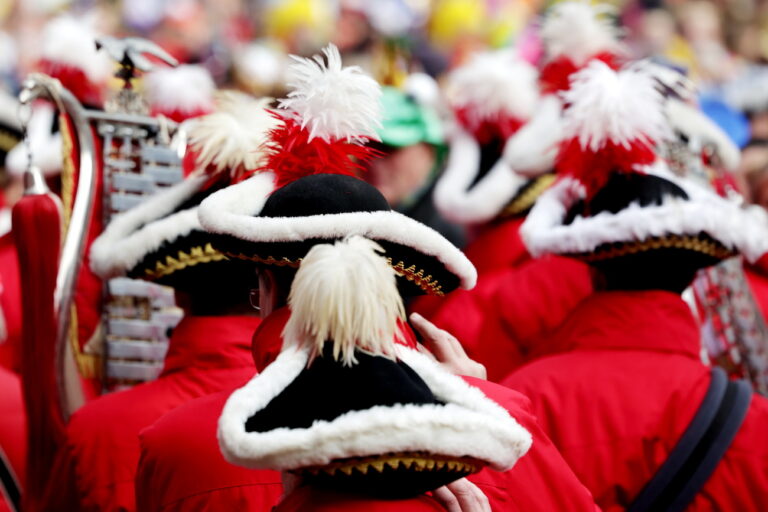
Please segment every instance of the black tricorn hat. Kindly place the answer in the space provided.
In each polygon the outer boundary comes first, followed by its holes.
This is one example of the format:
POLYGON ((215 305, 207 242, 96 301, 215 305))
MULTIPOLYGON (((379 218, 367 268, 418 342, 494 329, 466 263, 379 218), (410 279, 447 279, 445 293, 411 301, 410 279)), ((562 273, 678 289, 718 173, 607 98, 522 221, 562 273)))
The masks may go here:
POLYGON ((414 348, 397 341, 402 339, 403 307, 392 267, 386 263, 382 246, 361 237, 354 237, 332 244, 316 244, 305 257, 294 279, 289 300, 291 315, 283 331, 283 351, 272 364, 229 397, 219 421, 218 442, 227 461, 253 469, 278 469, 298 475, 305 483, 375 496, 395 498, 414 496, 490 466, 498 470, 507 470, 531 447, 531 435, 500 406, 414 348))
POLYGON ((313 245, 342 239, 354 235, 364 236, 379 243, 385 249, 390 263, 400 278, 400 288, 405 295, 431 294, 440 296, 459 287, 472 288, 476 279, 476 270, 462 252, 436 231, 412 219, 392 210, 378 189, 361 180, 350 176, 334 174, 317 174, 304 177, 273 191, 273 176, 268 172, 211 195, 201 204, 199 214, 202 225, 209 231, 222 235, 219 245, 228 258, 253 262, 260 265, 298 268, 303 257, 313 245))
POLYGON ((229 260, 219 248, 216 235, 207 232, 200 226, 197 210, 201 201, 212 193, 229 185, 233 179, 259 167, 264 156, 264 145, 269 130, 278 122, 266 109, 269 99, 256 100, 243 94, 227 93, 218 97, 216 112, 188 122, 186 129, 190 142, 185 163, 193 166, 192 173, 183 181, 156 194, 137 206, 115 217, 92 245, 90 255, 92 270, 102 278, 124 275, 165 285, 184 291, 217 289, 224 283, 242 282, 243 262, 229 260))
MULTIPOLYGON (((669 136, 669 120, 665 117, 662 96, 656 89, 654 79, 643 67, 633 67, 617 72, 600 63, 594 63, 575 75, 571 90, 564 95, 570 104, 564 118, 567 137, 559 155, 558 171, 565 175, 540 197, 521 228, 521 233, 531 254, 556 253, 581 259, 609 273, 634 272, 639 276, 673 277, 679 273, 692 277, 693 272, 741 252, 749 259, 756 260, 768 250, 767 224, 764 212, 743 208, 734 200, 722 197, 693 179, 677 176, 656 153, 656 147, 669 136), (644 274, 636 271, 641 267, 654 272, 644 274)), ((645 286, 657 287, 646 280, 645 286)))

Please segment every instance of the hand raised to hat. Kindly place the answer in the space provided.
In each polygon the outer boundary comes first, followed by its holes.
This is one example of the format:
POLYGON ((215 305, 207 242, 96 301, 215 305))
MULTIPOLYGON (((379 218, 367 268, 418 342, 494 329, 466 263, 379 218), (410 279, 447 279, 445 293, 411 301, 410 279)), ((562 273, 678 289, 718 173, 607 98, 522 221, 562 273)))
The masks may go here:
POLYGON ((432 494, 434 499, 440 503, 449 512, 491 512, 489 500, 477 486, 465 478, 462 478, 435 490, 432 494))
POLYGON ((452 335, 446 331, 439 328, 419 314, 414 312, 409 318, 412 324, 423 338, 423 345, 418 346, 420 350, 434 359, 449 372, 457 375, 474 377, 482 379, 487 379, 487 372, 485 366, 472 359, 467 355, 459 341, 452 335))

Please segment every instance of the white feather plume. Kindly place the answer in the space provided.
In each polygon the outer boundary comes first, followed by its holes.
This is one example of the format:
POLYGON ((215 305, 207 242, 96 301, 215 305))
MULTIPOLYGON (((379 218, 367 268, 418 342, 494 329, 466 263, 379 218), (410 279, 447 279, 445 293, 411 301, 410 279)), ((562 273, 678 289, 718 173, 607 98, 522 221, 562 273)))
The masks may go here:
POLYGON ((361 350, 371 354, 394 358, 395 350, 395 336, 401 337, 397 321, 405 318, 404 307, 396 283, 395 272, 382 255, 383 249, 376 243, 358 235, 332 244, 316 244, 304 258, 295 276, 289 297, 291 316, 284 329, 283 336, 287 345, 312 346, 312 358, 322 353, 326 341, 333 342, 333 357, 348 366, 356 363, 354 350, 361 350))
POLYGON ((111 63, 107 56, 96 49, 95 42, 98 35, 93 29, 87 20, 81 20, 69 15, 62 15, 52 20, 46 24, 42 31, 41 58, 63 65, 71 66, 82 70, 91 81, 97 83, 107 79, 111 68, 111 63))
POLYGON ((630 68, 617 72, 613 70, 601 61, 593 61, 584 69, 573 75, 570 90, 563 92, 563 100, 571 106, 566 110, 563 122, 563 134, 565 139, 578 138, 580 145, 584 148, 594 152, 599 150, 609 141, 629 148, 630 143, 639 139, 654 145, 670 136, 669 126, 663 110, 663 97, 656 87, 654 77, 640 69, 630 68))
POLYGON ((454 109, 468 108, 472 115, 476 116, 478 121, 493 118, 500 114, 524 120, 530 118, 536 107, 538 99, 537 71, 534 66, 516 57, 511 49, 491 52, 483 52, 475 54, 466 65, 461 66, 451 73, 448 79, 447 90, 448 101, 454 109))
POLYGON ((542 25, 541 34, 548 58, 552 59, 562 56, 570 58, 576 65, 581 66, 591 57, 600 52, 617 52, 621 50, 621 46, 618 41, 618 29, 612 25, 606 14, 612 12, 613 8, 607 4, 592 5, 588 2, 575 0, 558 3, 548 10, 542 25))
POLYGON ((201 170, 213 164, 216 172, 221 172, 228 168, 232 174, 242 170, 253 170, 262 166, 265 162, 266 155, 265 151, 266 145, 269 141, 269 132, 280 123, 267 109, 273 98, 255 99, 245 94, 234 91, 227 91, 217 94, 217 110, 213 113, 195 119, 190 125, 188 132, 191 147, 198 153, 197 166, 201 170))
POLYGON ((279 107, 293 112, 302 127, 309 130, 310 139, 320 138, 326 141, 345 139, 352 142, 360 142, 368 138, 378 140, 377 131, 381 125, 380 86, 375 80, 368 76, 357 66, 342 68, 341 56, 336 46, 329 44, 323 51, 325 62, 322 56, 316 55, 311 59, 292 56, 293 61, 288 70, 288 85, 292 90, 286 99, 281 100, 279 107))
POLYGON ((178 110, 188 112, 204 109, 210 109, 213 105, 213 97, 215 89, 215 84, 208 70, 198 65, 182 65, 175 68, 165 67, 159 67, 146 74, 144 81, 148 101, 154 108, 166 111, 178 110))

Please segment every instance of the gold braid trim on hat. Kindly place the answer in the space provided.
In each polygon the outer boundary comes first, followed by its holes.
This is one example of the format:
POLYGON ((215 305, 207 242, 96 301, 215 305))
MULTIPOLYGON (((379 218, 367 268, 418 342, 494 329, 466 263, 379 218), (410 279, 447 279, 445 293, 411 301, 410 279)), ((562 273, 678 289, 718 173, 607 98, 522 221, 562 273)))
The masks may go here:
POLYGON ((444 296, 441 285, 430 275, 424 276, 426 270, 422 269, 416 270, 416 266, 412 265, 406 268, 404 262, 400 261, 394 264, 392 258, 387 258, 387 261, 398 274, 416 285, 429 295, 444 296))
POLYGON ((526 211, 532 207, 544 191, 545 191, 556 181, 556 175, 553 173, 546 173, 533 179, 533 182, 522 192, 513 198, 509 204, 502 210, 498 217, 503 218, 516 216, 526 211))
POLYGON ((570 254, 570 256, 586 262, 597 262, 653 250, 666 249, 683 249, 707 255, 719 260, 726 259, 735 255, 735 251, 729 249, 719 242, 709 239, 702 238, 698 235, 668 235, 663 237, 655 237, 639 242, 623 242, 615 244, 606 244, 597 248, 594 252, 570 254))
MULTIPOLYGON (((393 263, 392 258, 387 258, 387 263, 394 269, 397 274, 413 283, 429 295, 444 296, 441 285, 434 279, 432 275, 424 275, 426 270, 422 269, 417 270, 415 264, 406 268, 404 260, 393 263)), ((247 255, 241 252, 237 253, 227 252, 226 257, 270 265, 275 265, 281 267, 288 266, 292 268, 298 268, 302 262, 302 258, 298 258, 294 260, 284 257, 277 259, 272 256, 262 257, 258 255, 247 255)))
POLYGON ((423 452, 401 452, 388 454, 357 458, 341 459, 322 466, 313 466, 293 471, 297 473, 308 473, 314 476, 322 473, 333 476, 351 476, 354 472, 362 474, 381 473, 386 470, 403 470, 417 472, 436 472, 453 473, 463 476, 472 475, 480 470, 488 464, 470 457, 455 457, 436 455, 423 452))
POLYGON ((193 247, 189 250, 189 253, 179 250, 176 258, 167 254, 163 260, 156 261, 154 269, 149 268, 145 269, 145 276, 149 279, 155 280, 173 273, 180 270, 202 263, 207 263, 220 261, 229 259, 223 253, 213 248, 211 244, 207 243, 204 247, 199 246, 193 247))
POLYGON ((298 268, 302 262, 302 258, 298 258, 294 260, 284 257, 278 259, 271 256, 264 258, 258 255, 247 255, 241 252, 237 253, 227 252, 226 257, 270 265, 275 265, 281 267, 288 266, 292 268, 298 268))

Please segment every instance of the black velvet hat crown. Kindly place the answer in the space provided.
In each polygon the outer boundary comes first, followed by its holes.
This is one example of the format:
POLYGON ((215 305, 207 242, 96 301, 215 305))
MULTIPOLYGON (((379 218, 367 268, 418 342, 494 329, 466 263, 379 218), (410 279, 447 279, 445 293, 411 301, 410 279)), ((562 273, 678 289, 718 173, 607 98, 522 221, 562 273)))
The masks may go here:
POLYGON ((291 472, 307 484, 388 498, 410 497, 434 489, 490 465, 499 471, 507 469, 530 448, 531 435, 497 404, 405 342, 402 301, 396 283, 396 273, 386 261, 382 246, 361 237, 352 237, 333 244, 317 244, 307 253, 293 281, 289 301, 291 316, 283 331, 283 350, 275 362, 230 396, 220 418, 218 438, 223 454, 229 462, 255 469, 275 469, 291 472))

